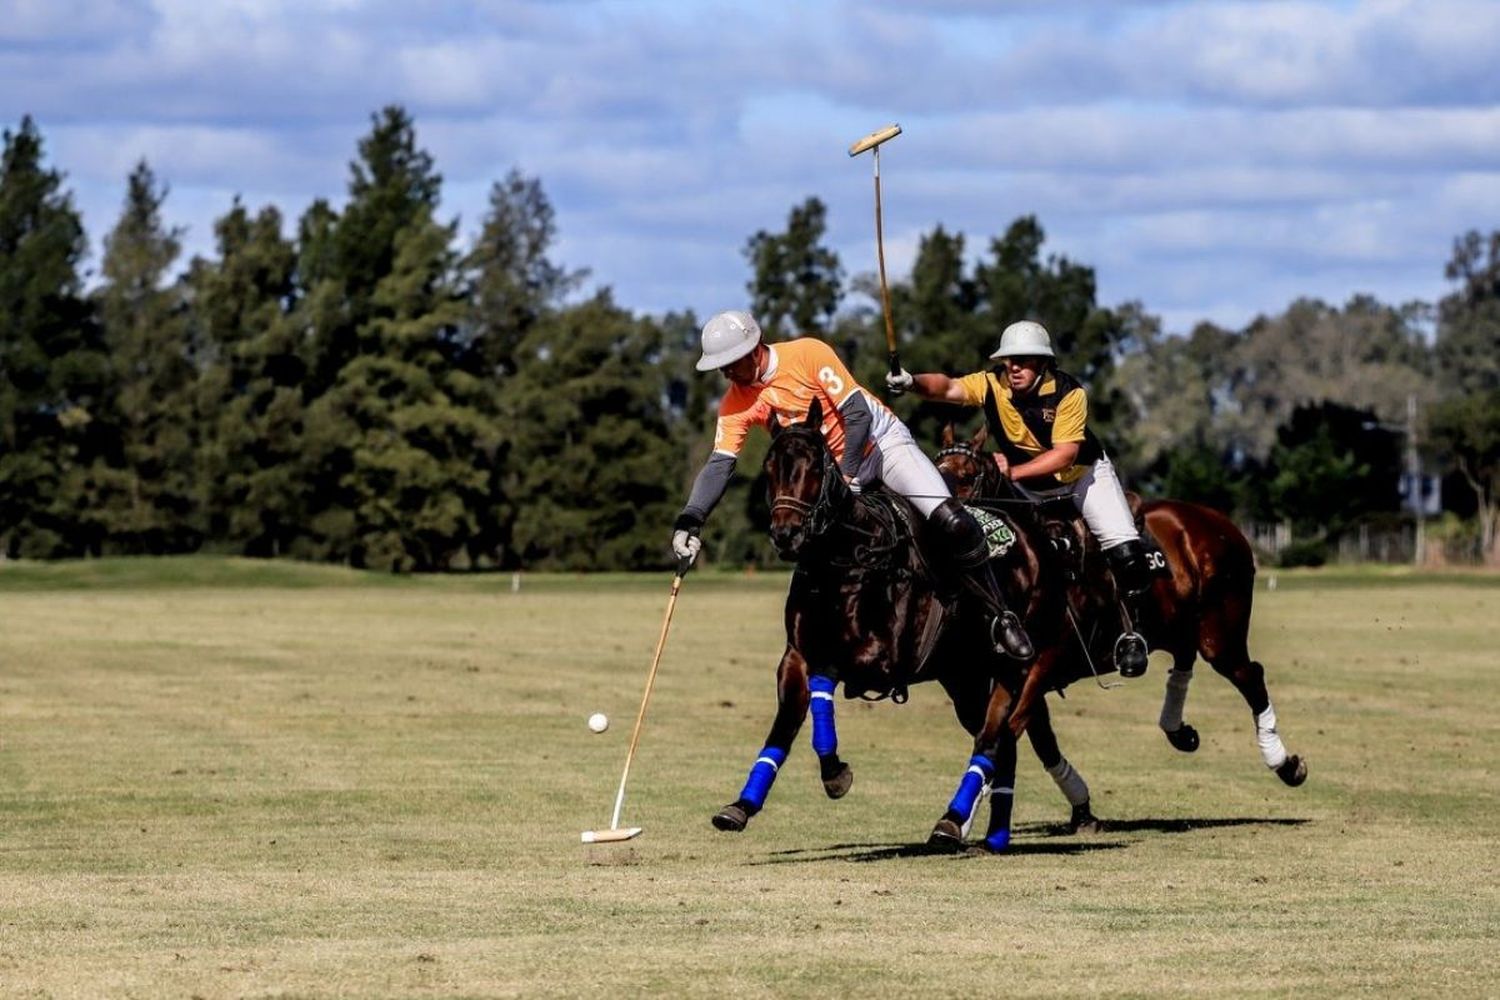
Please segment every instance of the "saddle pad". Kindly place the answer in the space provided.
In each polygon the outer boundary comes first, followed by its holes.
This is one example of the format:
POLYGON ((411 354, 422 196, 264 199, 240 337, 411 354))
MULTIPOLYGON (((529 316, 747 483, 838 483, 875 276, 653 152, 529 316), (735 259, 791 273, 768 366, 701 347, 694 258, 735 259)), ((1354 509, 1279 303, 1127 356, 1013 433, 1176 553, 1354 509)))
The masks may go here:
POLYGON ((990 559, 994 559, 1005 555, 1014 545, 1016 538, 1010 526, 997 514, 981 508, 966 505, 966 509, 975 518, 985 536, 990 559))

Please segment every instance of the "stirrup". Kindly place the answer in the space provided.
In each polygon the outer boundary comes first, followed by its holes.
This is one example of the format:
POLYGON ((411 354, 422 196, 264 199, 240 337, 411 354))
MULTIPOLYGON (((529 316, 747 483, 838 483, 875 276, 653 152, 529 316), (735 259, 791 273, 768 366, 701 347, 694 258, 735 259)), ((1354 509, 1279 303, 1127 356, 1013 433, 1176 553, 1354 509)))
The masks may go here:
POLYGON ((996 650, 1023 662, 1029 661, 1035 657, 1035 650, 1018 616, 1012 611, 1007 610, 991 619, 990 629, 992 644, 996 650))
POLYGON ((1145 675, 1149 661, 1149 647, 1142 635, 1134 630, 1122 633, 1115 642, 1112 654, 1112 658, 1121 677, 1134 678, 1145 675))

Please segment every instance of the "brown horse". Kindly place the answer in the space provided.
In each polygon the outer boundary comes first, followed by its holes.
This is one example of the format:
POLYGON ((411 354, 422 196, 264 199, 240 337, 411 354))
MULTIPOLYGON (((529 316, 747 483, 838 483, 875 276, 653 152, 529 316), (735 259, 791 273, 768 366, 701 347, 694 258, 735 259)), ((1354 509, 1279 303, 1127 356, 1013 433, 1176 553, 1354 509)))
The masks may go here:
MULTIPOLYGON (((1023 719, 1016 716, 1013 694, 1020 686, 1020 665, 995 653, 983 615, 940 584, 924 540, 925 523, 903 499, 881 491, 856 498, 846 486, 820 431, 821 409, 815 402, 806 421, 777 431, 764 463, 771 503, 770 538, 781 556, 796 563, 785 609, 786 647, 777 670, 778 708, 765 743, 738 798, 712 817, 715 828, 739 832, 760 809, 810 709, 813 716, 813 743, 827 795, 836 799, 848 792, 853 772, 838 755, 833 695, 840 682, 846 695, 904 700, 907 685, 937 679, 953 701, 960 723, 974 736, 973 753, 949 806, 928 842, 948 850, 959 847, 986 791, 992 804, 984 847, 995 852, 1008 846, 1017 735, 1025 728, 1049 772, 1074 804, 1074 826, 1091 823, 1086 786, 1058 749, 1043 700, 1023 719)), ((1054 564, 1038 557, 1045 540, 1007 520, 1011 549, 995 567, 1011 607, 1020 611, 1032 636, 1058 634, 1063 620, 1063 590, 1054 564)), ((1033 663, 1031 673, 1048 671, 1060 653, 1054 642, 1033 663)))
MULTIPOLYGON (((1192 753, 1199 745, 1199 733, 1181 718, 1195 660, 1199 655, 1235 686, 1252 711, 1261 758, 1286 785, 1297 786, 1307 779, 1307 765, 1300 756, 1287 752, 1278 734, 1276 716, 1266 688, 1263 665, 1249 657, 1248 640, 1255 568, 1251 546, 1233 522, 1215 510, 1188 501, 1132 499, 1138 522, 1164 555, 1165 567, 1142 602, 1144 620, 1137 624, 1153 649, 1167 650, 1173 658, 1159 724, 1175 749, 1192 753)), ((987 434, 983 426, 968 442, 955 442, 952 424, 946 426, 937 465, 956 496, 969 502, 998 501, 1015 511, 1020 495, 982 450, 987 434)), ((1061 518, 1038 510, 1032 517, 1046 533, 1083 545, 1083 571, 1069 588, 1074 620, 1108 618, 1115 606, 1112 587, 1092 537, 1069 506, 1061 518)), ((1081 628, 1073 646, 1080 655, 1053 673, 1050 680, 1060 686, 1089 673, 1096 658, 1112 670, 1107 653, 1096 654, 1081 628)))

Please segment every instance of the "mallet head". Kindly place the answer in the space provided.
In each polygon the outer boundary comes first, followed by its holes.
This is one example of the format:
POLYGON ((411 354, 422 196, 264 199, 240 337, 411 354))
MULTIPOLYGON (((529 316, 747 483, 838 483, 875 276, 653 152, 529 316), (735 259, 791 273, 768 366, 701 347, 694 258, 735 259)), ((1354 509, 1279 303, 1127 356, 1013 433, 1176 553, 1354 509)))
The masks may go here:
POLYGON ((851 157, 878 146, 900 134, 902 130, 900 124, 891 124, 864 137, 853 144, 848 151, 851 157))
POLYGON ((581 842, 585 844, 596 844, 620 842, 632 839, 643 832, 643 828, 634 827, 603 830, 583 831, 581 835, 581 842))

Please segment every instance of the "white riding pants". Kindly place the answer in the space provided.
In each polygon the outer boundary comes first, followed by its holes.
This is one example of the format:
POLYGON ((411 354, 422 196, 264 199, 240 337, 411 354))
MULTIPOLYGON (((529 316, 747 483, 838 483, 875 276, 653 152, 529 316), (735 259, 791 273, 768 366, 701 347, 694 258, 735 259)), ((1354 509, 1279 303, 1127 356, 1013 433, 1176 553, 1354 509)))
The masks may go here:
POLYGON ((1111 462, 1106 455, 1101 454, 1086 474, 1072 484, 1045 491, 1023 490, 1029 495, 1036 497, 1054 497, 1069 495, 1102 548, 1108 550, 1126 542, 1138 540, 1139 536, 1126 497, 1111 462))
POLYGON ((914 441, 904 424, 894 422, 876 440, 860 467, 858 477, 862 485, 869 487, 881 482, 889 489, 905 497, 925 519, 943 502, 952 497, 948 487, 933 463, 914 441))

